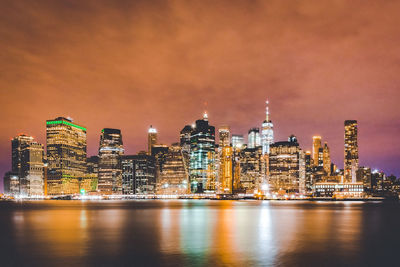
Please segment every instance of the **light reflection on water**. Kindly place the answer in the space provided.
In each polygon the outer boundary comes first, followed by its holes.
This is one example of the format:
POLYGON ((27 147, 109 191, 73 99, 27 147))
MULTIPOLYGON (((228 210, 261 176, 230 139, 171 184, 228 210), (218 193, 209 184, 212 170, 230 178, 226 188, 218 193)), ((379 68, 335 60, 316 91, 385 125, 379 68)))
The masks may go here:
POLYGON ((288 266, 379 265, 383 262, 390 263, 396 258, 393 250, 396 246, 400 236, 398 224, 400 220, 400 207, 398 203, 299 202, 281 201, 238 201, 176 200, 152 201, 114 201, 92 202, 68 201, 50 201, 19 203, 0 203, 0 253, 5 265, 90 265, 153 265, 193 265, 197 266, 214 265, 232 266, 257 265, 263 266, 276 265, 288 266))

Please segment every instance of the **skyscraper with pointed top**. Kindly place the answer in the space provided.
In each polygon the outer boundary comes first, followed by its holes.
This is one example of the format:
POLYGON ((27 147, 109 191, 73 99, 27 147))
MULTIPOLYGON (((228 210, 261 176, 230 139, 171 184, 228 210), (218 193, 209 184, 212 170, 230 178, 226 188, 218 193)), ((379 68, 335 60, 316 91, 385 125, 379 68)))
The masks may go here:
POLYGON ((265 154, 269 154, 270 150, 270 145, 274 142, 273 125, 273 124, 269 117, 269 102, 267 99, 266 104, 266 118, 263 122, 262 124, 261 137, 262 153, 265 154))
POLYGON ((157 132, 156 128, 153 128, 151 124, 150 127, 148 131, 148 154, 151 155, 152 155, 152 146, 157 144, 157 132))

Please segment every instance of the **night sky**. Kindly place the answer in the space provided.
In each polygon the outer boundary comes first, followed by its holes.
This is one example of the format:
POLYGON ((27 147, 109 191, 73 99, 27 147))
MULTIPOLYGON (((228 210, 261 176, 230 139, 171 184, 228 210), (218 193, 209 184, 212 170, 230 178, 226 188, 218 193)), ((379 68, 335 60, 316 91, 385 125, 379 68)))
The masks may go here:
POLYGON ((75 122, 88 127, 88 155, 97 154, 100 132, 103 127, 121 128, 126 154, 133 154, 146 148, 148 126, 152 124, 159 132, 159 141, 168 144, 178 141, 179 132, 185 124, 192 124, 207 108, 210 123, 217 127, 222 124, 229 124, 234 134, 247 134, 248 129, 255 126, 260 127, 265 115, 265 99, 270 99, 271 118, 275 128, 275 141, 286 140, 288 135, 296 134, 303 149, 311 150, 312 135, 320 134, 330 147, 334 163, 343 168, 344 119, 356 119, 359 123, 359 142, 360 164, 383 170, 388 174, 400 175, 400 141, 400 109, 398 105, 400 94, 400 1, 320 1, 148 1, 28 1, 2 0, 0 4, 0 176, 10 169, 11 138, 19 133, 31 134, 40 142, 45 143, 45 121, 60 116, 71 116, 75 122))

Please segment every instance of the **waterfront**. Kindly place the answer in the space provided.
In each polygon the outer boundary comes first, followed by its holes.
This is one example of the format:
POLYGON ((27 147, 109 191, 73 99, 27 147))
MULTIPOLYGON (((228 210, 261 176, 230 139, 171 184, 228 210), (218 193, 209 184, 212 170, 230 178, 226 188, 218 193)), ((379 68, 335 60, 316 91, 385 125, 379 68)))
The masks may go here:
POLYGON ((50 201, 0 202, 0 234, 2 266, 18 266, 22 265, 37 266, 119 266, 123 265, 148 266, 243 266, 264 265, 297 266, 362 266, 395 265, 400 237, 400 204, 396 202, 319 202, 297 201, 224 201, 202 200, 135 200, 131 201, 50 201))

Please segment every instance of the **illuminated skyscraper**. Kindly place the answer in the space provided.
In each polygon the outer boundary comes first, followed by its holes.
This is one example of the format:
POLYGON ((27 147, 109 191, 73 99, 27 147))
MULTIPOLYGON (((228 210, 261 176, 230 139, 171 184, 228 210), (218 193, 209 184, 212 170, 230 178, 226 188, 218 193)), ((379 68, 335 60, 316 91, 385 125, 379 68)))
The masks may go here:
POLYGON ((185 164, 186 170, 189 174, 190 156, 190 137, 192 130, 193 130, 191 125, 186 125, 180 132, 180 145, 182 149, 183 159, 185 164))
POLYGON ((253 193, 259 186, 262 181, 263 175, 262 170, 262 147, 260 146, 255 148, 246 148, 238 152, 239 154, 239 170, 240 174, 237 178, 238 190, 245 193, 253 193))
POLYGON ((190 136, 191 147, 190 152, 190 187, 192 193, 198 193, 214 191, 215 189, 215 176, 216 178, 215 169, 215 127, 210 125, 209 125, 207 113, 205 113, 203 119, 197 120, 194 128, 190 136))
POLYGON ((101 132, 100 142, 99 149, 99 162, 98 185, 98 190, 103 194, 122 194, 122 176, 121 157, 124 153, 121 131, 118 129, 104 128, 101 132))
POLYGON ((331 164, 330 153, 329 148, 326 142, 325 143, 323 149, 323 167, 326 174, 329 175, 331 174, 331 164))
POLYGON ((148 154, 151 155, 152 155, 152 146, 156 144, 157 144, 157 131, 156 129, 151 126, 153 125, 151 125, 148 131, 148 154))
POLYGON ((274 139, 273 128, 273 124, 269 117, 269 108, 268 106, 269 102, 267 99, 266 104, 266 118, 262 124, 261 140, 261 144, 263 148, 262 153, 263 151, 263 155, 265 154, 269 154, 270 146, 273 143, 274 139))
POLYGON ((313 181, 312 162, 312 156, 310 151, 306 151, 305 154, 305 181, 306 193, 312 193, 313 181))
POLYGON ((232 135, 232 141, 231 139, 232 145, 232 147, 235 149, 243 149, 244 145, 244 139, 243 135, 232 135))
POLYGON ((255 148, 259 146, 261 146, 261 141, 260 137, 259 128, 253 128, 249 130, 248 135, 248 142, 247 147, 250 148, 255 148))
POLYGON ((356 173, 358 169, 359 165, 358 145, 357 136, 358 136, 357 121, 355 120, 346 120, 344 124, 345 128, 344 141, 344 177, 346 182, 356 182, 356 173))
POLYGON ((271 145, 270 158, 269 156, 270 185, 272 190, 278 192, 293 193, 305 193, 306 188, 305 171, 305 156, 298 143, 296 137, 292 135, 288 140, 289 141, 277 142, 271 145))
POLYGON ((319 166, 320 160, 320 149, 322 148, 321 141, 321 136, 313 136, 313 146, 312 153, 313 165, 315 166, 319 166))
POLYGON ((86 171, 86 128, 72 122, 72 120, 62 117, 46 121, 47 155, 48 166, 47 175, 47 189, 49 195, 72 194, 79 193, 79 179, 83 177, 86 171))
POLYGON ((178 143, 171 145, 166 155, 166 159, 161 172, 159 176, 159 185, 157 193, 162 194, 183 194, 188 193, 188 173, 186 169, 183 156, 182 149, 178 143))
POLYGON ((223 147, 230 146, 230 130, 229 126, 221 126, 219 129, 219 147, 223 147))
POLYGON ((123 194, 154 194, 156 187, 156 180, 155 159, 153 156, 149 155, 144 151, 140 151, 137 155, 126 155, 121 157, 123 174, 123 194))
POLYGON ((12 172, 17 174, 19 179, 18 183, 19 185, 19 194, 26 196, 43 195, 44 191, 43 162, 43 156, 44 150, 43 145, 38 143, 34 141, 33 137, 22 134, 12 139, 12 172))

